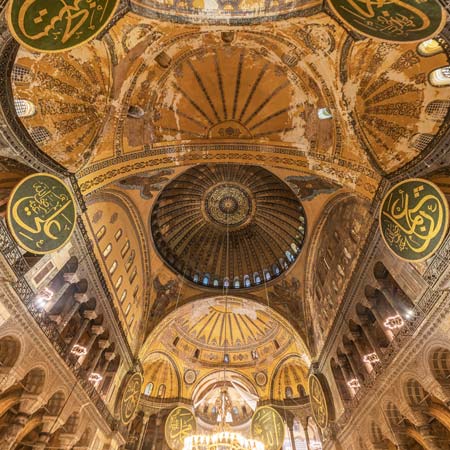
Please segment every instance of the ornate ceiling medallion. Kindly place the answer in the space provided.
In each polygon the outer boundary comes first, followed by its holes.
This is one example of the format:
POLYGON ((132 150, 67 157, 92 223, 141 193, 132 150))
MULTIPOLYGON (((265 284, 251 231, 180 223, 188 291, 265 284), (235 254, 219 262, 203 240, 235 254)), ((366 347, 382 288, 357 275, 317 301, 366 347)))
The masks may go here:
POLYGON ((192 167, 171 181, 163 190, 155 203, 151 218, 151 225, 155 246, 166 263, 189 280, 206 287, 240 289, 261 285, 279 276, 294 263, 300 252, 305 238, 306 220, 304 209, 293 191, 281 180, 267 170, 256 166, 241 166, 233 164, 211 164, 192 167))
POLYGON ((425 0, 421 1, 407 0, 398 1, 348 0, 329 0, 330 5, 335 13, 349 26, 364 35, 384 41, 408 42, 423 41, 436 35, 444 26, 446 16, 444 10, 437 0, 425 0))
POLYGON ((105 28, 116 9, 120 0, 98 0, 94 2, 89 0, 66 0, 10 0, 7 14, 8 24, 12 34, 19 43, 34 51, 39 51, 48 53, 65 51, 83 44, 93 38, 105 28))

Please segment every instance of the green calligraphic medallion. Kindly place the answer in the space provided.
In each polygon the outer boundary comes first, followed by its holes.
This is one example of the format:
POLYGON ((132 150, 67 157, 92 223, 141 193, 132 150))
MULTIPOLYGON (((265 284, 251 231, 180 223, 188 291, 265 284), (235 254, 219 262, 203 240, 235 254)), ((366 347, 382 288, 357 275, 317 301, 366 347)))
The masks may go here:
POLYGON ((24 178, 14 189, 9 199, 7 211, 7 219, 9 228, 14 238, 21 247, 34 254, 45 254, 54 252, 65 245, 69 240, 75 228, 77 215, 75 201, 71 193, 63 182, 55 176, 44 173, 37 173, 24 178))
POLYGON ((253 439, 257 440, 263 443, 265 447, 265 450, 281 450, 285 436, 285 428, 283 419, 277 411, 270 407, 265 406, 257 408, 253 416, 251 427, 253 439))
POLYGON ((385 41, 408 42, 420 41, 428 39, 439 33, 445 24, 446 14, 438 0, 328 0, 329 4, 336 15, 357 32, 367 36, 385 41))
POLYGON ((136 410, 138 406, 143 380, 141 374, 136 372, 130 375, 127 375, 122 388, 122 394, 120 398, 120 417, 122 422, 126 425, 131 421, 135 414, 136 410))
POLYGON ((410 179, 401 182, 394 186, 387 194, 383 200, 381 207, 379 220, 381 233, 386 244, 395 255, 404 260, 411 262, 418 262, 428 259, 438 250, 446 235, 449 222, 449 207, 445 196, 437 186, 427 180, 419 179, 410 179))
POLYGON ((183 448, 184 444, 184 439, 189 436, 195 434, 197 426, 195 417, 191 411, 185 407, 177 407, 168 415, 165 425, 165 436, 168 446, 173 450, 178 450, 183 448))
POLYGON ((331 400, 331 396, 326 378, 321 374, 312 374, 309 378, 309 393, 311 409, 315 420, 318 426, 323 429, 327 428, 330 420, 334 419, 334 414, 333 405, 331 400))
POLYGON ((116 10, 119 0, 10 0, 7 15, 10 31, 19 43, 34 51, 49 52, 65 51, 80 45, 95 37, 108 23, 116 10))

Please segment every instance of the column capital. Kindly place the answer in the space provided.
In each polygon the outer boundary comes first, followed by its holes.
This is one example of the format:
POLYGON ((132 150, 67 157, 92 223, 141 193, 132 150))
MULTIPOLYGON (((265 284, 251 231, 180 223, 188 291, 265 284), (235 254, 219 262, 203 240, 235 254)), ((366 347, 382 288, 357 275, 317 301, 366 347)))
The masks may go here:
POLYGON ((109 362, 113 360, 116 356, 116 353, 114 352, 105 352, 104 356, 105 360, 109 362))
POLYGON ((102 339, 98 341, 98 346, 100 349, 104 349, 108 348, 111 344, 110 344, 109 340, 105 339, 102 339))
POLYGON ((75 293, 74 295, 74 299, 77 303, 82 304, 86 303, 89 299, 89 298, 86 293, 75 293))
POLYGON ((83 317, 86 319, 91 320, 95 320, 97 317, 97 313, 93 310, 87 310, 83 312, 83 317))
POLYGON ((65 273, 63 276, 65 282, 72 284, 78 283, 80 281, 79 276, 75 273, 65 273))

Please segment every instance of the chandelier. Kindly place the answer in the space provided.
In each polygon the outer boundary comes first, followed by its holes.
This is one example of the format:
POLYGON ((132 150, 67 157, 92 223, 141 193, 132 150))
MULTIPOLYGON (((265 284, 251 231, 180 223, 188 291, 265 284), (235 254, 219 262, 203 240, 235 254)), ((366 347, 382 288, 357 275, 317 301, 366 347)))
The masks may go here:
POLYGON ((264 450, 264 444, 258 441, 246 438, 242 435, 238 433, 227 431, 228 424, 233 421, 231 412, 233 407, 231 399, 229 395, 227 387, 221 389, 215 403, 217 411, 217 420, 220 431, 213 434, 203 435, 193 435, 185 438, 183 450, 264 450))
POLYGON ((210 435, 195 435, 185 438, 184 443, 183 450, 264 450, 264 444, 258 441, 252 439, 248 439, 238 433, 223 431, 210 435))

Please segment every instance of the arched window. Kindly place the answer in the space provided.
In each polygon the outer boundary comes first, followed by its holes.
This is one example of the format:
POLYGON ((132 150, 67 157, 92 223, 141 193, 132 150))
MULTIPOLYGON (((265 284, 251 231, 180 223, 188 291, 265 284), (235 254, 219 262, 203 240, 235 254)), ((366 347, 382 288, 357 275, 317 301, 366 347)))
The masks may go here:
POLYGON ((123 233, 123 230, 120 228, 115 234, 115 240, 118 241, 121 237, 123 233))
POLYGON ((429 39, 429 40, 424 41, 418 45, 417 50, 418 53, 422 56, 432 56, 437 54, 443 52, 443 49, 437 40, 433 39, 429 39))
POLYGON ((131 309, 131 304, 128 304, 125 311, 125 316, 127 317, 131 309))
POLYGON ((230 282, 228 278, 224 278, 224 280, 223 284, 225 288, 228 288, 230 286, 230 282))
POLYGON ((329 108, 324 107, 326 108, 319 108, 317 114, 319 119, 323 120, 330 119, 333 117, 333 116, 329 108))
POLYGON ((137 269, 135 266, 134 268, 131 275, 129 279, 131 285, 133 283, 136 278, 137 274, 137 269))
POLYGON ((245 275, 244 278, 244 287, 249 288, 251 285, 250 277, 247 275, 245 275))
POLYGON ((213 286, 215 287, 219 287, 219 280, 216 278, 214 278, 213 282, 213 286))
POLYGON ((125 267, 127 272, 129 271, 135 259, 135 249, 131 250, 130 256, 129 256, 127 261, 126 262, 125 267))
POLYGON ((112 246, 110 242, 105 248, 103 251, 103 255, 105 258, 108 257, 112 250, 112 246))
POLYGON ((112 276, 116 270, 118 266, 118 265, 117 261, 114 261, 110 267, 109 270, 109 272, 112 276))
POLYGON ((434 100, 429 103, 426 107, 426 111, 427 115, 431 117, 432 119, 440 121, 445 119, 448 113, 450 106, 450 100, 434 100))
POLYGON ((432 352, 430 363, 432 372, 434 377, 440 382, 446 385, 450 385, 450 351, 442 347, 439 347, 432 352))
POLYGON ((116 290, 119 289, 123 281, 123 277, 121 276, 120 275, 115 284, 115 288, 116 290))
POLYGON ((428 394, 422 386, 418 381, 414 379, 410 379, 406 384, 406 396, 410 405, 420 405, 425 403, 428 397, 428 394))
POLYGON ((276 277, 277 276, 280 274, 280 270, 278 266, 275 263, 272 268, 272 271, 276 277))
POLYGON ((119 303, 123 303, 127 296, 127 290, 125 289, 122 294, 119 301, 121 302, 119 303))
POLYGON ((40 394, 43 392, 45 381, 45 374, 42 369, 36 368, 28 372, 21 384, 26 392, 30 394, 40 394))
POLYGON ((163 383, 162 385, 160 385, 158 392, 158 397, 163 398, 165 395, 166 391, 166 387, 163 383))
POLYGON ((22 118, 29 117, 33 116, 36 112, 36 108, 35 106, 31 101, 22 99, 14 99, 14 104, 17 116, 22 118))
POLYGON ((11 80, 16 83, 30 83, 32 79, 31 75, 31 71, 29 68, 19 65, 15 64, 12 69, 11 76, 11 80))
POLYGON ((294 257, 291 253, 290 251, 285 251, 285 254, 289 262, 293 262, 295 258, 294 257))
POLYGON ((133 314, 128 324, 129 327, 131 327, 134 321, 135 317, 133 314))
POLYGON ((51 138, 51 134, 49 132, 46 128, 41 126, 37 126, 32 128, 29 133, 32 139, 37 145, 42 144, 48 143, 49 142, 51 138))
POLYGON ((121 251, 121 256, 124 257, 126 255, 130 248, 130 242, 128 239, 122 248, 121 251))
POLYGON ((147 384, 144 391, 144 395, 149 396, 151 395, 153 388, 153 382, 152 384, 151 382, 147 384))
POLYGON ((235 277, 233 283, 233 287, 237 289, 241 288, 240 287, 240 281, 238 277, 235 277))
POLYGON ((106 233, 106 228, 107 227, 103 226, 97 231, 96 235, 97 241, 100 242, 102 238, 103 238, 106 233))
POLYGON ((0 339, 0 367, 7 368, 12 368, 15 364, 19 356, 20 352, 20 344, 18 340, 10 336, 7 336, 0 339))
POLYGON ((289 399, 293 398, 293 393, 292 388, 288 386, 288 387, 285 388, 285 396, 288 400, 289 399))
POLYGON ((302 398, 306 397, 306 391, 303 385, 299 384, 298 386, 297 384, 297 389, 298 395, 301 399, 302 398))
POLYGON ((194 273, 193 281, 194 283, 198 283, 199 281, 199 275, 197 272, 195 275, 194 273))
POLYGON ((136 285, 133 292, 133 297, 135 301, 139 290, 139 285, 136 285))
POLYGON ((271 279, 271 275, 269 271, 265 269, 264 270, 264 276, 266 281, 270 281, 271 279))
POLYGON ((447 66, 433 70, 430 74, 430 83, 435 86, 439 87, 440 86, 446 86, 450 85, 450 66, 447 66))
POLYGON ((434 135, 426 133, 418 133, 413 136, 410 141, 410 145, 414 148, 420 151, 422 151, 426 149, 433 139, 434 135))
POLYGON ((255 272, 253 276, 254 278, 254 283, 256 284, 260 284, 261 282, 261 278, 258 272, 255 272))
POLYGON ((208 286, 209 284, 210 278, 209 274, 205 274, 203 278, 202 283, 203 285, 208 286))

